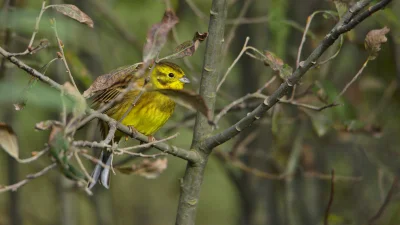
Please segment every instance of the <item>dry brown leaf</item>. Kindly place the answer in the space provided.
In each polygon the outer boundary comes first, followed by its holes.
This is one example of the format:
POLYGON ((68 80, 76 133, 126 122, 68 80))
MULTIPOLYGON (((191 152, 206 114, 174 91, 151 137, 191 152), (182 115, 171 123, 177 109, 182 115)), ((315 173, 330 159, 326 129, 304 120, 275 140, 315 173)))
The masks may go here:
POLYGON ((19 158, 19 149, 18 144, 17 137, 12 128, 8 125, 0 122, 0 147, 2 147, 9 155, 18 160, 19 158))
POLYGON ((114 70, 107 74, 102 75, 96 78, 89 88, 85 91, 83 93, 83 97, 88 98, 92 96, 97 92, 108 88, 120 80, 120 78, 128 74, 135 74, 138 70, 142 64, 143 63, 137 63, 135 64, 118 68, 114 70))
POLYGON ((374 60, 377 57, 378 53, 381 49, 381 44, 387 42, 387 38, 385 35, 391 30, 385 26, 384 28, 380 29, 372 30, 366 35, 365 42, 365 47, 370 53, 370 60, 374 60))
POLYGON ((182 90, 162 89, 158 89, 160 90, 155 90, 163 94, 168 96, 177 103, 183 106, 200 112, 205 116, 206 116, 210 124, 211 122, 212 124, 211 112, 205 103, 204 99, 201 96, 194 92, 186 90, 182 90))
POLYGON ((278 57, 273 53, 269 51, 265 51, 265 54, 264 63, 266 66, 270 66, 272 70, 279 74, 279 75, 282 79, 286 79, 287 78, 292 74, 293 70, 289 65, 285 64, 284 64, 283 60, 278 57))
POLYGON ((86 14, 79 9, 79 8, 74 5, 70 4, 59 4, 55 5, 51 5, 52 9, 53 8, 57 11, 77 21, 85 24, 92 28, 93 28, 94 24, 92 19, 86 14))
POLYGON ((175 25, 175 24, 179 22, 178 18, 172 10, 166 10, 161 22, 153 25, 147 34, 147 40, 143 50, 143 62, 146 64, 156 58, 165 43, 169 32, 175 25))
POLYGON ((162 59, 165 60, 177 59, 182 58, 187 56, 191 56, 194 54, 198 47, 200 43, 204 41, 208 36, 208 34, 207 32, 203 33, 196 32, 192 40, 186 41, 181 44, 177 46, 173 54, 162 59))
POLYGON ((145 159, 140 163, 136 165, 132 165, 131 167, 123 167, 115 168, 122 173, 127 174, 134 174, 145 177, 145 178, 149 179, 153 179, 158 177, 167 167, 168 162, 167 158, 158 158, 160 159, 153 160, 145 159))
POLYGON ((53 125, 60 126, 61 126, 61 123, 59 121, 51 120, 45 120, 47 121, 43 121, 36 123, 35 128, 37 130, 42 130, 42 131, 50 129, 53 125))

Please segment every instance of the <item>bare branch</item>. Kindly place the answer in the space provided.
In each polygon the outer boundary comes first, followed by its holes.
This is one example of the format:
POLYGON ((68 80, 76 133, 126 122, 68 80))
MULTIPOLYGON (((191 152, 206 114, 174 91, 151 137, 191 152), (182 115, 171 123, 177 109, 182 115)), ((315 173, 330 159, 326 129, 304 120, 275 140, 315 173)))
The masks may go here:
POLYGON ((24 52, 18 53, 10 53, 10 56, 17 56, 26 55, 30 53, 32 48, 33 43, 35 39, 35 37, 39 30, 39 25, 43 14, 47 8, 46 6, 46 2, 47 1, 43 0, 42 5, 42 7, 38 17, 36 19, 35 27, 33 32, 29 43, 27 48, 24 52))
POLYGON ((375 221, 379 219, 382 215, 390 202, 391 199, 399 181, 399 178, 397 177, 396 176, 393 180, 391 187, 388 192, 384 201, 379 209, 374 216, 369 219, 368 222, 369 225, 373 225, 375 221))
POLYGON ((207 19, 207 17, 196 5, 192 0, 185 0, 188 5, 194 13, 195 15, 201 19, 207 19))
POLYGON ((60 51, 61 57, 62 60, 64 64, 70 79, 72 83, 78 92, 79 92, 79 89, 77 87, 73 77, 70 69, 69 68, 68 64, 65 57, 64 50, 63 51, 64 46, 58 35, 56 23, 56 20, 54 19, 52 19, 53 26, 52 27, 54 31, 58 46, 60 51))
POLYGON ((20 163, 28 163, 32 162, 36 160, 43 155, 49 151, 49 149, 47 146, 46 148, 42 150, 39 152, 35 152, 33 156, 29 158, 25 159, 18 159, 16 160, 20 163))
POLYGON ((330 194, 328 204, 326 208, 325 214, 324 217, 324 225, 328 225, 328 221, 330 210, 331 207, 333 202, 334 196, 334 189, 335 173, 333 169, 331 172, 331 183, 330 194))
POLYGON ((233 61, 232 65, 228 68, 226 72, 219 83, 217 87, 217 89, 216 91, 218 92, 220 88, 226 79, 228 75, 233 68, 236 64, 247 49, 247 44, 250 38, 248 37, 247 36, 243 47, 236 59, 233 61))
POLYGON ((292 87, 299 82, 299 81, 309 69, 315 65, 318 58, 343 34, 352 29, 364 20, 374 13, 382 9, 393 0, 383 0, 368 8, 369 9, 358 14, 358 12, 367 6, 370 1, 361 1, 357 3, 344 15, 342 19, 321 42, 318 46, 304 62, 301 66, 299 66, 287 80, 267 99, 254 110, 241 120, 222 132, 208 138, 204 142, 204 147, 207 149, 212 149, 217 146, 224 143, 240 133, 243 130, 248 127, 262 116, 267 111, 273 106, 286 94, 290 87, 292 87), (351 18, 347 21, 350 16, 351 18))
POLYGON ((0 193, 5 192, 11 190, 11 191, 15 191, 19 188, 32 180, 37 178, 45 174, 51 170, 56 167, 57 164, 55 163, 52 164, 46 167, 40 171, 36 173, 27 175, 26 178, 26 179, 19 181, 19 182, 12 185, 6 186, 0 186, 0 193))

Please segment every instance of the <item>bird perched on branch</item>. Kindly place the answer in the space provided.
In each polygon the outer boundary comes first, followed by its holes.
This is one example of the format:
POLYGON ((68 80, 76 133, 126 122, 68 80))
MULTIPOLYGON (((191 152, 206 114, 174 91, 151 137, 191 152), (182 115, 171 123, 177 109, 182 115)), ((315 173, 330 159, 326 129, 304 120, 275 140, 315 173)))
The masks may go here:
MULTIPOLYGON (((134 68, 122 68, 97 78, 92 85, 84 94, 92 100, 92 109, 98 109, 116 98, 132 83, 134 88, 126 93, 120 101, 117 101, 108 109, 104 113, 132 129, 145 135, 152 139, 152 135, 164 125, 173 113, 175 107, 175 103, 168 95, 163 94, 161 90, 183 90, 184 84, 190 82, 182 70, 178 65, 168 62, 161 62, 156 64, 152 70, 147 70, 141 78, 137 78, 138 72, 140 67, 134 68)), ((92 179, 87 187, 91 188, 99 181, 104 187, 109 188, 110 176, 110 168, 112 164, 112 151, 103 150, 100 157, 103 164, 99 163, 96 166, 92 174, 92 179)), ((103 122, 101 127, 103 138, 106 137, 109 129, 107 125, 103 122)), ((118 140, 124 136, 121 132, 117 131, 114 138, 118 140)))

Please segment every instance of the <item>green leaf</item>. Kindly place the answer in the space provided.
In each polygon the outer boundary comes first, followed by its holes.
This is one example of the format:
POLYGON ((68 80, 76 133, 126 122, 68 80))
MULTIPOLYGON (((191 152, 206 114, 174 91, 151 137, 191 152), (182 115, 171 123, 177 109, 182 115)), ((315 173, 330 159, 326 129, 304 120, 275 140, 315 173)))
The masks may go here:
POLYGON ((92 28, 93 28, 94 24, 92 19, 86 14, 79 9, 79 8, 74 5, 70 4, 59 4, 55 5, 49 5, 48 7, 54 8, 57 11, 79 22, 87 25, 92 28))

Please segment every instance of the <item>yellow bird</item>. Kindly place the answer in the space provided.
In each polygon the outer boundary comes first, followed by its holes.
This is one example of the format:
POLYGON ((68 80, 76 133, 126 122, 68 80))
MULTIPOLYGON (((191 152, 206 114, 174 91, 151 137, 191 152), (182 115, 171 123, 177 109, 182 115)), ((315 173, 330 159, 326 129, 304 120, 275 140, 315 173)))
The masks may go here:
MULTIPOLYGON (((185 75, 183 71, 178 65, 168 62, 161 62, 156 64, 150 76, 149 82, 144 86, 145 82, 145 78, 136 79, 132 74, 124 74, 111 86, 103 90, 96 92, 96 95, 92 97, 93 101, 92 106, 93 109, 98 109, 104 104, 111 101, 115 98, 128 86, 130 82, 135 82, 137 87, 124 95, 123 100, 115 104, 109 109, 105 113, 112 118, 118 121, 124 116, 140 93, 139 88, 150 88, 152 91, 144 91, 135 105, 127 115, 122 119, 121 123, 145 135, 151 137, 160 128, 165 124, 174 111, 175 106, 175 102, 167 96, 155 90, 163 89, 182 90, 185 83, 191 83, 185 75)), ((100 182, 104 187, 109 188, 109 184, 110 170, 99 164, 97 164, 92 174, 93 182, 89 182, 88 188, 92 188, 100 178, 100 182)), ((108 166, 111 166, 112 156, 112 152, 108 151, 101 151, 100 160, 108 166)), ((103 137, 107 134, 108 126, 102 123, 103 137)), ((114 137, 118 140, 124 135, 117 131, 114 137)))

